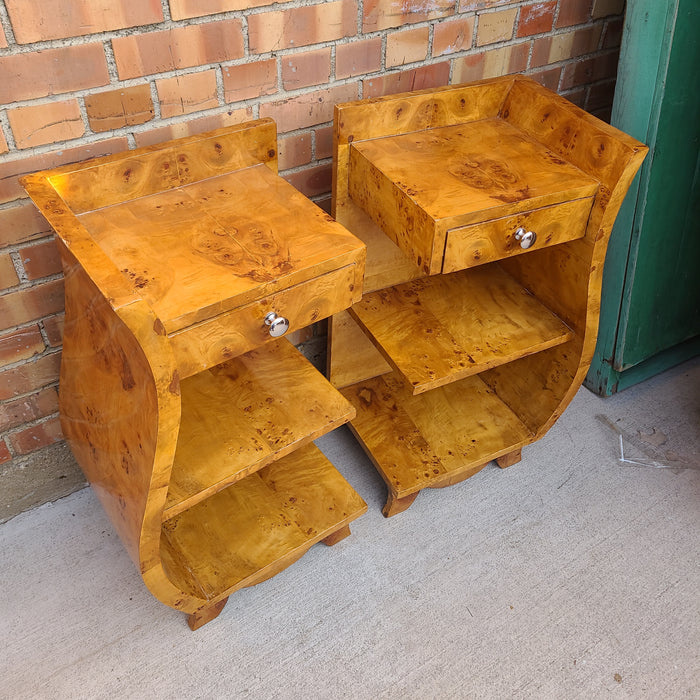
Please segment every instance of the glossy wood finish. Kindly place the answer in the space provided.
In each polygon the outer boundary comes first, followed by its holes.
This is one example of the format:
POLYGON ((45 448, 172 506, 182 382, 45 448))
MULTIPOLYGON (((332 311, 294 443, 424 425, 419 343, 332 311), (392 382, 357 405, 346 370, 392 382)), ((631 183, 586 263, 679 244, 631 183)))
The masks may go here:
POLYGON ((514 215, 450 230, 447 234, 443 263, 442 272, 447 273, 525 253, 583 237, 592 203, 592 198, 575 200, 514 215), (537 235, 534 244, 528 248, 523 248, 515 235, 520 227, 537 235))
POLYGON ((491 460, 520 448, 529 442, 532 434, 513 411, 476 375, 414 396, 403 381, 395 373, 360 382, 341 390, 358 411, 350 425, 387 484, 389 495, 384 515, 391 515, 403 510, 397 500, 409 507, 412 501, 404 500, 425 488, 440 488, 454 484, 476 473, 491 460))
POLYGON ((344 105, 336 107, 334 205, 336 220, 362 236, 368 216, 385 237, 417 265, 426 279, 417 281, 403 270, 393 276, 387 272, 395 256, 386 243, 368 248, 367 270, 382 270, 372 293, 350 312, 373 344, 357 344, 364 362, 347 360, 352 353, 335 341, 358 337, 346 314, 331 321, 330 378, 353 403, 358 413, 351 425, 389 487, 385 516, 404 510, 421 487, 449 485, 472 474, 493 458, 503 467, 519 461, 523 446, 542 437, 567 406, 582 382, 595 344, 603 260, 610 230, 625 192, 647 151, 646 146, 598 120, 533 81, 518 75, 344 105), (553 320, 563 332, 554 342, 533 340, 517 344, 534 329, 553 320), (403 292, 421 285, 443 290, 444 298, 426 310, 422 301, 403 292), (527 251, 516 246, 512 236, 519 225, 537 231, 539 240, 527 251), (482 360, 475 362, 477 374, 461 380, 459 362, 486 350, 482 360), (457 345, 450 322, 471 313, 457 345), (469 281, 462 292, 444 281, 458 275, 469 281), (435 401, 415 422, 416 402, 435 401), (508 279, 506 287, 491 292, 492 280, 508 279), (535 304, 516 311, 522 294, 535 304), (408 387, 415 381, 425 392, 414 396, 408 387), (396 369, 388 375, 376 356, 396 369), (373 377, 359 367, 375 369, 373 377))
POLYGON ((598 186, 595 181, 502 119, 490 118, 470 123, 351 143, 349 193, 387 235, 412 256, 418 266, 430 275, 441 271, 446 234, 450 229, 504 217, 559 203, 592 196, 598 186))
POLYGON ((366 295, 349 311, 379 350, 404 379, 415 395, 565 342, 572 337, 570 330, 498 266, 490 265, 468 272, 437 276, 398 285, 366 295))
POLYGON ((354 414, 352 407, 285 338, 280 339, 184 380, 181 385, 182 403, 182 419, 163 518, 168 519, 233 483, 348 421, 354 414))
POLYGON ((150 591, 165 604, 188 613, 192 630, 217 617, 231 592, 266 579, 298 559, 313 543, 347 537, 349 523, 366 509, 363 501, 309 441, 351 418, 354 408, 284 339, 272 339, 263 318, 268 311, 287 312, 296 328, 344 308, 361 295, 365 246, 276 175, 276 138, 274 122, 262 120, 253 123, 24 177, 25 188, 57 232, 66 281, 66 317, 60 388, 60 410, 63 432, 150 591))

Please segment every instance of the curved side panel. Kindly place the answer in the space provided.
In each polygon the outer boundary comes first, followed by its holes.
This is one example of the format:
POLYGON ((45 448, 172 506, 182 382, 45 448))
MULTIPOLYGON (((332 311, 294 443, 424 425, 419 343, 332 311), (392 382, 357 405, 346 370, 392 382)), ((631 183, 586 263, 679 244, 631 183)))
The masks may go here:
POLYGON ((66 315, 59 395, 62 430, 74 454, 151 593, 167 605, 190 612, 200 608, 203 601, 192 597, 172 585, 163 571, 159 553, 161 520, 177 438, 180 410, 179 382, 166 336, 158 333, 159 323, 144 301, 136 300, 115 310, 66 247, 60 244, 66 284, 66 315))

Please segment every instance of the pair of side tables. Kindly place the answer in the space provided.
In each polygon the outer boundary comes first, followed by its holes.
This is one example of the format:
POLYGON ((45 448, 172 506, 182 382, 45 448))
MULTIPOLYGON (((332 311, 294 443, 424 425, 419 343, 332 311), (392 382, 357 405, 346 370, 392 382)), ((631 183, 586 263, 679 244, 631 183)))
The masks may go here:
POLYGON ((61 428, 153 596, 186 614, 193 630, 217 616, 232 592, 274 576, 318 542, 332 545, 350 533, 349 524, 366 510, 365 503, 312 442, 347 421, 388 486, 387 518, 408 508, 421 489, 448 486, 469 477, 494 458, 502 468, 519 461, 522 447, 542 437, 569 403, 583 379, 595 346, 603 262, 610 230, 627 188, 646 153, 647 147, 524 77, 508 77, 339 105, 335 113, 333 217, 327 215, 277 175, 276 127, 266 119, 28 176, 22 184, 57 233, 66 283, 66 317, 60 384, 61 428), (283 335, 329 317, 328 379, 321 375, 283 335))

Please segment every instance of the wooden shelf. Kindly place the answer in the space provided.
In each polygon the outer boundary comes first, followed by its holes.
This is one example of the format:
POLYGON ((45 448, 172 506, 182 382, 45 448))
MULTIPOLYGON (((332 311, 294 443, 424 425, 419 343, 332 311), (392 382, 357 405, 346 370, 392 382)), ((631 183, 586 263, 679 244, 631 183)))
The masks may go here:
POLYGON ((161 546, 164 565, 172 581, 185 590, 209 601, 226 596, 240 588, 252 585, 268 578, 297 559, 312 545, 330 536, 366 511, 366 504, 318 449, 310 444, 281 459, 202 502, 163 524, 161 546))
POLYGON ((282 338, 190 378, 182 382, 182 414, 180 430, 163 520, 169 519, 207 497, 350 420, 355 415, 352 407, 327 381, 287 340, 282 338))
POLYGON ((391 491, 399 500, 428 487, 444 487, 470 476, 491 460, 518 449, 530 439, 531 433, 519 419, 477 375, 417 396, 412 394, 394 373, 363 381, 341 391, 357 409, 357 416, 352 422, 352 428, 382 475, 391 491))
POLYGON ((494 263, 465 271, 416 280, 368 294, 349 311, 385 358, 402 376, 414 394, 419 394, 542 350, 564 343, 572 337, 570 329, 515 280, 494 263))

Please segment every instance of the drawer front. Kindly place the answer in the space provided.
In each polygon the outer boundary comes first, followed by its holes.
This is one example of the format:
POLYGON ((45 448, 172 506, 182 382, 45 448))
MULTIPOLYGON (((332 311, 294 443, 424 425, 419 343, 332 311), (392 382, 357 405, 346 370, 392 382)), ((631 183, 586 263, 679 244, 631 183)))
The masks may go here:
POLYGON ((455 271, 583 237, 585 232, 593 198, 588 197, 538 209, 532 211, 467 226, 448 231, 442 272, 447 273, 455 271), (521 228, 536 234, 535 242, 528 248, 523 248, 520 241, 516 239, 516 232, 521 228))
POLYGON ((273 312, 289 321, 288 334, 347 308, 359 297, 362 285, 356 281, 357 266, 352 264, 289 288, 201 323, 171 334, 170 338, 181 378, 190 376, 261 345, 274 339, 270 334, 270 327, 265 324, 266 315, 273 312))

